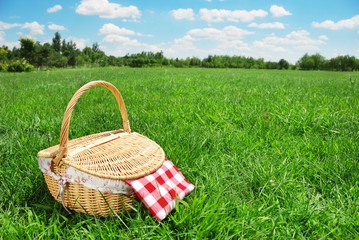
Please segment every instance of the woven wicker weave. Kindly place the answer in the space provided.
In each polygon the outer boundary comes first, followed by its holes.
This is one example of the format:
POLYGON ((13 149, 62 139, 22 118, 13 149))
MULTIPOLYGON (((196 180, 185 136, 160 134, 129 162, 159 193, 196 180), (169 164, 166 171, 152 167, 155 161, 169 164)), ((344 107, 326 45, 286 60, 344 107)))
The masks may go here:
MULTIPOLYGON (((150 174, 159 168, 162 164, 165 158, 164 152, 158 144, 146 137, 138 133, 131 132, 127 113, 123 99, 120 93, 113 84, 103 81, 93 81, 83 86, 74 94, 67 107, 64 116, 60 133, 60 144, 40 151, 37 156, 40 158, 52 158, 52 170, 55 174, 63 177, 69 165, 81 171, 101 178, 119 180, 135 179, 150 174), (71 115, 76 103, 83 94, 90 89, 99 86, 104 87, 112 92, 116 99, 122 117, 123 129, 94 134, 70 140, 68 138, 71 115)), ((60 188, 57 180, 44 173, 45 180, 52 195, 57 201, 61 202, 67 207, 79 212, 83 212, 95 215, 107 216, 113 212, 117 213, 125 209, 129 209, 132 203, 131 196, 122 194, 102 193, 96 190, 88 188, 78 183, 67 183, 62 198, 59 195, 60 188)))

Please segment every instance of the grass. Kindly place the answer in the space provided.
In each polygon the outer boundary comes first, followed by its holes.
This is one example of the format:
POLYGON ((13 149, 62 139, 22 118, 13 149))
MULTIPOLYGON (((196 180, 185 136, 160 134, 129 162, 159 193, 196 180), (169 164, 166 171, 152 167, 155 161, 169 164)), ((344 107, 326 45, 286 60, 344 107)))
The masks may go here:
MULTIPOLYGON (((285 239, 359 239, 359 73, 210 69, 183 69, 161 68, 138 69, 122 68, 102 68, 98 69, 74 69, 16 74, 0 74, 0 239, 205 239, 260 239, 264 238, 285 239), (134 211, 121 214, 121 220, 115 217, 101 218, 75 213, 69 215, 50 195, 37 164, 36 154, 40 150, 58 143, 60 127, 64 110, 73 93, 87 81, 103 79, 116 85, 122 93, 126 103, 132 130, 144 134, 161 145, 169 158, 177 165, 188 179, 196 185, 196 189, 160 224, 155 221, 140 202, 135 202, 134 211)), ((114 98, 104 89, 93 89, 82 97, 75 109, 72 119, 70 138, 120 128, 121 122, 114 98)))

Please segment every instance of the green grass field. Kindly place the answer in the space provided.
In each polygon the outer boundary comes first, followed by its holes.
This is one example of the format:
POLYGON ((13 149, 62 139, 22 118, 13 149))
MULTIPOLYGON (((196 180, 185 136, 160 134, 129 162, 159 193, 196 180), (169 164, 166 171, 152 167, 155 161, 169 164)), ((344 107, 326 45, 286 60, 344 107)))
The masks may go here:
MULTIPOLYGON (((224 239, 359 239, 359 73, 248 70, 224 69, 183 69, 161 68, 136 69, 124 68, 98 68, 58 70, 17 74, 0 73, 0 239, 224 239), (135 202, 135 210, 116 217, 101 218, 75 213, 69 215, 60 204, 52 199, 37 164, 37 151, 58 144, 60 127, 65 107, 75 91, 85 83, 98 79, 109 81, 119 88, 125 100, 132 130, 147 136, 161 145, 169 158, 178 166, 186 177, 196 185, 196 189, 161 224, 155 221, 140 202, 135 202)), ((114 98, 106 89, 92 89, 80 99, 72 117, 70 138, 121 128, 122 124, 114 98)))

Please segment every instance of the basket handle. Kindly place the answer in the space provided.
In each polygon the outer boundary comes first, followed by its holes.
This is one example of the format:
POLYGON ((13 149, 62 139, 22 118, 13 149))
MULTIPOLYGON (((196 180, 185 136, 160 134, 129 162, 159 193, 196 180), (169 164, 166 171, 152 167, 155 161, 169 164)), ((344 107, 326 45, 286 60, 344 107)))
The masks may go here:
POLYGON ((71 117, 74 108, 79 99, 85 92, 94 87, 104 87, 111 91, 115 97, 122 117, 123 127, 124 131, 131 133, 131 131, 127 113, 124 101, 121 94, 116 87, 112 84, 101 80, 93 81, 86 84, 77 90, 69 102, 65 111, 62 123, 60 134, 60 143, 58 152, 54 160, 53 160, 55 164, 58 164, 60 160, 64 157, 66 157, 68 153, 69 129, 71 117))

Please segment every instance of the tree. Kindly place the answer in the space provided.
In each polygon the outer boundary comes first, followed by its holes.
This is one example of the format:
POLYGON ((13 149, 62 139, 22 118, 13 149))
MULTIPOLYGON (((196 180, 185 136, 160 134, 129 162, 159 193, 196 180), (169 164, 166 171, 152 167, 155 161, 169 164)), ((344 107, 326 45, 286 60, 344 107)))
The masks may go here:
POLYGON ((192 57, 190 60, 190 61, 189 65, 192 66, 198 66, 198 68, 201 64, 201 60, 200 59, 196 57, 192 57))
POLYGON ((61 35, 57 32, 56 31, 54 38, 52 38, 52 47, 56 52, 60 53, 61 51, 61 35))
POLYGON ((84 49, 83 47, 83 51, 82 49, 81 55, 84 60, 84 62, 92 64, 90 63, 92 63, 92 59, 93 51, 90 47, 85 47, 84 49))
POLYGON ((45 43, 42 47, 40 51, 41 60, 40 65, 41 66, 51 67, 51 56, 54 55, 55 52, 49 43, 45 43))
POLYGON ((93 42, 92 48, 93 52, 98 53, 102 52, 99 47, 99 45, 96 41, 94 44, 93 42))
POLYGON ((23 37, 19 39, 20 43, 20 48, 15 47, 10 51, 7 46, 0 47, 0 71, 24 71, 31 70, 33 65, 40 68, 45 67, 73 67, 85 65, 92 66, 121 66, 142 67, 163 66, 186 67, 225 68, 284 69, 321 70, 348 71, 355 71, 359 70, 359 61, 356 57, 347 55, 343 56, 338 56, 328 60, 318 53, 312 55, 306 54, 297 61, 296 65, 290 65, 285 59, 281 59, 277 62, 266 61, 262 58, 257 58, 235 55, 231 56, 227 55, 210 55, 202 60, 196 57, 181 59, 177 58, 171 59, 165 57, 162 51, 156 52, 144 52, 123 56, 124 57, 107 56, 100 48, 99 44, 95 43, 90 47, 85 47, 82 51, 78 49, 73 41, 62 40, 60 35, 57 31, 52 39, 52 43, 46 43, 42 45, 30 38, 23 37))
POLYGON ((279 68, 279 64, 277 62, 273 62, 270 61, 266 62, 266 69, 278 69, 279 68))
POLYGON ((264 69, 265 67, 265 62, 263 58, 259 58, 257 61, 257 68, 260 69, 264 69))
POLYGON ((91 59, 92 63, 98 66, 105 66, 107 62, 107 57, 103 51, 101 50, 100 49, 98 43, 95 42, 92 46, 91 51, 92 49, 91 55, 91 59))
POLYGON ((155 58, 157 63, 161 63, 164 57, 163 53, 161 50, 160 52, 156 52, 154 55, 154 59, 155 58))
POLYGON ((312 58, 307 54, 305 54, 302 58, 298 60, 297 65, 298 65, 300 69, 305 70, 313 70, 314 68, 314 62, 312 58))
POLYGON ((4 62, 7 61, 8 52, 8 48, 5 46, 4 46, 0 48, 0 62, 4 62))
POLYGON ((119 59, 114 56, 110 55, 108 58, 108 64, 111 66, 121 66, 119 59))
POLYGON ((74 67, 76 66, 77 62, 77 57, 79 54, 79 53, 76 48, 76 44, 72 41, 66 42, 64 39, 62 42, 62 48, 61 46, 62 51, 62 55, 66 57, 67 57, 68 61, 68 65, 74 67))
POLYGON ((281 69, 288 69, 289 67, 289 63, 284 59, 280 59, 278 63, 278 68, 281 69))
POLYGON ((202 64, 203 67, 212 68, 214 67, 214 57, 211 55, 207 56, 209 57, 203 59, 202 64))
POLYGON ((318 53, 316 54, 315 54, 311 56, 313 60, 314 64, 314 70, 319 70, 323 69, 323 67, 325 64, 325 58, 321 55, 318 53))
POLYGON ((35 61, 36 52, 35 49, 35 44, 34 40, 30 38, 22 37, 20 40, 20 55, 21 57, 26 59, 30 64, 33 64, 35 61))
POLYGON ((344 56, 338 56, 334 58, 330 59, 329 64, 331 70, 340 71, 350 71, 359 70, 359 68, 358 59, 357 59, 353 56, 346 55, 344 56))
POLYGON ((20 49, 15 47, 13 47, 13 48, 10 52, 9 50, 8 56, 8 60, 18 59, 21 58, 20 49))
POLYGON ((305 54, 297 63, 302 70, 320 70, 324 68, 325 64, 325 58, 321 55, 317 53, 318 54, 311 55, 305 54))
POLYGON ((167 58, 163 58, 162 61, 161 65, 166 66, 170 65, 170 60, 167 58))
POLYGON ((68 58, 65 56, 61 56, 60 54, 56 53, 55 56, 57 55, 58 56, 54 58, 54 62, 52 62, 53 66, 57 67, 61 68, 59 67, 63 68, 66 67, 68 62, 68 58))

